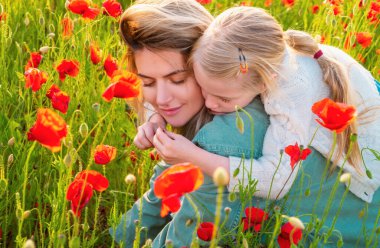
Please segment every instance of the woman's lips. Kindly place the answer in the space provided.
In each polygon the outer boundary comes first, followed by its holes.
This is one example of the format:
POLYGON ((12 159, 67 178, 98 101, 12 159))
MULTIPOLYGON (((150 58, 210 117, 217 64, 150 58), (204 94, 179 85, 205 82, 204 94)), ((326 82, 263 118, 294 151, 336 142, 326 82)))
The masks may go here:
POLYGON ((181 107, 182 106, 178 107, 165 109, 160 108, 162 109, 160 109, 163 114, 164 115, 169 116, 173 116, 175 115, 180 111, 181 107))

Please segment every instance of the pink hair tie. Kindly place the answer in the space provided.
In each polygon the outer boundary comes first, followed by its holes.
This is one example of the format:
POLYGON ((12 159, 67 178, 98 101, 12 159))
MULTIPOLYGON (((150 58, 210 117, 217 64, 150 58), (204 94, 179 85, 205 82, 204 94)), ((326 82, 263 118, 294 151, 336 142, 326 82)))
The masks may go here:
POLYGON ((322 50, 318 50, 314 55, 314 59, 319 59, 323 54, 322 50))

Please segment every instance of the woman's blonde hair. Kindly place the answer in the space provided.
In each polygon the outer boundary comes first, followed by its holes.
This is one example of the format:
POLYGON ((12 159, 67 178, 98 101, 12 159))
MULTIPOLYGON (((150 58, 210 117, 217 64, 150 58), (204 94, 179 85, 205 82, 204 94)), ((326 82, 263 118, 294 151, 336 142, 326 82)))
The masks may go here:
MULTIPOLYGON (((245 88, 256 89, 264 84, 266 91, 277 87, 273 75, 278 73, 282 64, 287 46, 289 46, 298 52, 311 57, 319 51, 318 43, 307 33, 301 31, 291 30, 284 32, 280 24, 269 14, 263 9, 251 7, 234 7, 225 11, 216 18, 198 41, 194 47, 194 51, 190 60, 192 65, 195 61, 210 76, 214 78, 233 78, 241 72, 239 67, 241 51, 244 55, 249 69, 243 82, 245 88)), ((332 100, 340 102, 354 104, 350 94, 348 74, 344 67, 337 60, 324 55, 317 60, 322 70, 324 80, 330 87, 332 100)), ((348 152, 350 141, 350 133, 357 133, 357 123, 353 122, 343 133, 338 135, 337 140, 338 150, 334 159, 333 169, 343 154, 348 152)), ((354 142, 348 161, 360 172, 361 157, 358 143, 354 142)))
MULTIPOLYGON (((193 47, 193 46, 209 25, 213 19, 212 15, 200 4, 194 0, 140 0, 125 10, 121 17, 120 24, 120 33, 122 38, 128 46, 127 49, 126 58, 129 70, 137 73, 134 57, 134 52, 140 49, 145 48, 152 50, 173 50, 181 52, 186 62, 193 47)), ((192 118, 185 126, 176 130, 191 140, 195 134, 211 117, 204 106, 197 115, 192 118)), ((145 116, 142 101, 142 96, 135 101, 134 105, 137 110, 140 123, 144 121, 145 116)))

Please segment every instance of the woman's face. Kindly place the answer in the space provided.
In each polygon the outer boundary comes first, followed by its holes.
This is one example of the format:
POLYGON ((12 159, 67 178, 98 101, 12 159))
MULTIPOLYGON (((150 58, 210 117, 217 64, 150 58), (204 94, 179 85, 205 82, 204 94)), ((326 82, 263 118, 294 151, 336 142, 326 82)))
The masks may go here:
POLYGON ((151 104, 158 113, 170 124, 174 127, 183 127, 192 117, 198 113, 204 104, 204 100, 200 88, 196 82, 193 75, 186 67, 183 55, 179 52, 170 50, 154 51, 145 48, 136 51, 134 57, 138 75, 142 80, 142 92, 145 101, 151 104))

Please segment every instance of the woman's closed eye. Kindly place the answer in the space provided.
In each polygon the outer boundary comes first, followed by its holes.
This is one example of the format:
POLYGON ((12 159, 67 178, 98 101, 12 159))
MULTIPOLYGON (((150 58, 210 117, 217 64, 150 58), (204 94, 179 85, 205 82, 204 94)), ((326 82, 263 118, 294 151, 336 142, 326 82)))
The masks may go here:
POLYGON ((145 87, 152 87, 154 85, 154 81, 142 80, 142 86, 145 87))

